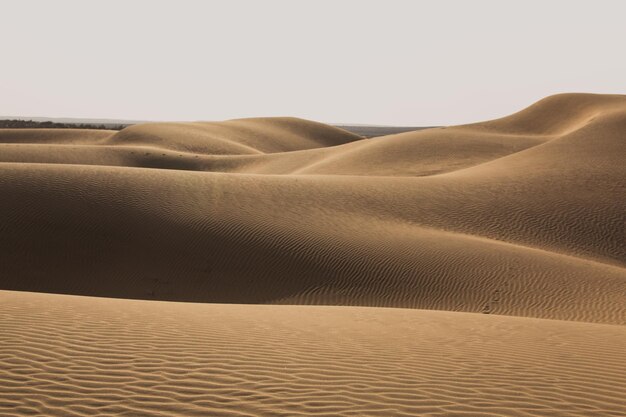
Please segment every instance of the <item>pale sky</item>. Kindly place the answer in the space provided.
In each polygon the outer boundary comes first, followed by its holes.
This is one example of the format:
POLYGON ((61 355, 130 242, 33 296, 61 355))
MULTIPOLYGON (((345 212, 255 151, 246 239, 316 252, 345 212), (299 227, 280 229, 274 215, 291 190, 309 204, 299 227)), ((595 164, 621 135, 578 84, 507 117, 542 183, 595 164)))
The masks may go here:
POLYGON ((161 120, 215 120, 259 116, 295 116, 325 122, 422 126, 464 123, 499 117, 520 109, 545 96, 561 92, 626 93, 626 1, 543 1, 439 1, 320 1, 182 1, 54 1, 0 0, 2 19, 0 26, 0 115, 161 120))

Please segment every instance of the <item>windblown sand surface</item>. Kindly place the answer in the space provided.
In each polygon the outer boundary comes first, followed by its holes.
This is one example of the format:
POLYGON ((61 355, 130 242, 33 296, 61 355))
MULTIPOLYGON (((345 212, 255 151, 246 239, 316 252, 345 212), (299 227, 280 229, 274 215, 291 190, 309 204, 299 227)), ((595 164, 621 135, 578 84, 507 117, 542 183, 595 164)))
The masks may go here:
POLYGON ((258 306, 153 302, 0 291, 0 416, 42 415, 55 416, 179 416, 321 415, 391 416, 416 415, 449 416, 623 416, 626 409, 626 358, 623 351, 626 340, 626 327, 610 325, 421 310, 317 306, 258 306))
POLYGON ((626 416, 626 326, 626 96, 568 94, 549 97, 512 116, 484 123, 402 133, 369 139, 327 125, 291 118, 242 119, 219 123, 157 123, 132 126, 119 132, 68 130, 0 130, 0 289, 162 301, 121 300, 0 291, 0 415, 497 415, 510 416, 545 415, 626 416), (182 304, 163 300, 237 304, 182 304), (323 306, 403 307, 399 309, 323 306), (246 303, 295 305, 251 306, 246 303))

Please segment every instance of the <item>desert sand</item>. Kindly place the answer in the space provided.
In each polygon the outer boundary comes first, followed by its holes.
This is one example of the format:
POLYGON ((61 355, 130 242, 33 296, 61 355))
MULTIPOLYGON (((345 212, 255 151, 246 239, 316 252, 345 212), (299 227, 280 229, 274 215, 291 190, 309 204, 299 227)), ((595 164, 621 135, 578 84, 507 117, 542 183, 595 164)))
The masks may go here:
POLYGON ((294 118, 260 118, 216 122, 139 124, 119 131, 64 129, 0 129, 0 415, 107 416, 245 415, 626 416, 626 95, 564 94, 548 97, 513 115, 492 121, 366 138, 336 127, 294 118))

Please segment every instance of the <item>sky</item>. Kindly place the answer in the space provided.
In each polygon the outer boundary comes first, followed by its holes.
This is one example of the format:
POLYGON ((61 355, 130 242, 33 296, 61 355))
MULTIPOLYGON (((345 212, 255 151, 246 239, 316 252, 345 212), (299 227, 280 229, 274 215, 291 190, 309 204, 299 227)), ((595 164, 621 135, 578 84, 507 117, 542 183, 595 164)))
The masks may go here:
POLYGON ((445 125, 485 120, 507 115, 551 94, 563 92, 626 93, 626 0, 559 1, 449 0, 420 1, 278 0, 250 1, 132 1, 60 1, 0 0, 2 8, 0 71, 0 115, 153 120, 216 120, 263 116, 294 116, 325 122, 420 126, 445 125))

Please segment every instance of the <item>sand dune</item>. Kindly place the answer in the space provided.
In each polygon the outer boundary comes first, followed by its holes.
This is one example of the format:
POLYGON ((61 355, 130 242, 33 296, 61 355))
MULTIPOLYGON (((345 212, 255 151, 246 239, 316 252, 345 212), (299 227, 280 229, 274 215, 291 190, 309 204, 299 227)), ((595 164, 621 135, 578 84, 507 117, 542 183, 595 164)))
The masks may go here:
POLYGON ((294 151, 342 144, 361 139, 360 136, 338 128, 310 121, 293 118, 259 118, 257 119, 241 119, 222 122, 174 123, 151 123, 135 125, 124 129, 110 138, 110 143, 118 145, 142 145, 201 154, 222 155, 257 154, 294 151))
POLYGON ((138 416, 291 416, 295 415, 358 416, 623 416, 625 410, 626 328, 622 326, 420 310, 309 306, 265 306, 173 303, 109 299, 0 291, 0 414, 7 417, 28 415, 65 416, 121 415, 138 416))
POLYGON ((399 416, 623 416, 626 411, 626 355, 626 164, 626 96, 567 94, 547 98, 514 115, 477 124, 420 130, 367 139, 328 125, 291 118, 244 119, 217 123, 154 123, 132 126, 121 131, 14 129, 0 131, 0 416, 176 416, 180 415, 251 416, 336 415, 399 416))
POLYGON ((544 100, 515 115, 495 121, 442 129, 432 129, 356 141, 353 135, 337 129, 295 119, 256 119, 213 124, 150 124, 130 127, 113 136, 96 133, 80 140, 53 133, 44 142, 41 132, 30 142, 25 132, 16 141, 9 131, 1 148, 0 178, 2 233, 0 248, 3 289, 164 300, 241 303, 333 304, 422 308, 626 324, 626 247, 624 241, 626 218, 626 167, 622 161, 626 148, 622 133, 626 124, 625 96, 561 95, 544 100), (210 151, 222 152, 224 142, 255 154, 209 155, 210 151))

